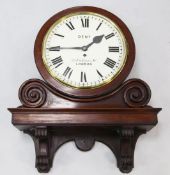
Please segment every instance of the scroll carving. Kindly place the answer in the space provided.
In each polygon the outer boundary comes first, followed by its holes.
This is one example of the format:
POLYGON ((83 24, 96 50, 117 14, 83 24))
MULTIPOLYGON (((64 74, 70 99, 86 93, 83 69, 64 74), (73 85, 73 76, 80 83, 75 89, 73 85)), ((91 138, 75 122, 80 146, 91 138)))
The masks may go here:
POLYGON ((46 90, 43 85, 44 84, 42 84, 38 81, 36 81, 32 79, 31 79, 27 81, 22 84, 19 90, 19 98, 21 102, 24 105, 22 106, 35 108, 37 107, 41 107, 44 103, 45 104, 47 96, 46 90))
POLYGON ((149 87, 144 81, 137 79, 133 79, 130 81, 125 82, 127 83, 125 88, 124 95, 124 100, 127 105, 131 107, 142 107, 146 105, 147 105, 150 100, 151 96, 151 91, 149 87))
MULTIPOLYGON (((121 103, 119 102, 117 103, 123 105, 125 104, 130 107, 143 107, 148 104, 149 101, 151 97, 151 92, 149 86, 143 81, 139 79, 131 79, 123 83, 118 89, 111 92, 111 93, 104 96, 92 98, 90 99, 85 99, 77 98, 66 96, 53 89, 53 88, 46 83, 41 80, 37 79, 30 79, 22 84, 19 90, 19 96, 20 100, 24 107, 35 108, 41 107, 51 98, 47 99, 47 91, 49 94, 49 92, 58 97, 63 99, 67 98, 71 101, 78 102, 96 102, 100 100, 101 102, 108 98, 113 98, 118 96, 122 96, 121 100, 120 98, 121 103)), ((117 104, 116 100, 114 103, 117 104)))

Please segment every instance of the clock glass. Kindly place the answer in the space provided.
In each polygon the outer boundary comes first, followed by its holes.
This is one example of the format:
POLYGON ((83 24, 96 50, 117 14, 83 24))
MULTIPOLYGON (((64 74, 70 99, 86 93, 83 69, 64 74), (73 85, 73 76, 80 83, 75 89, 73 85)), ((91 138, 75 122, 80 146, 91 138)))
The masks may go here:
POLYGON ((67 86, 75 88, 96 88, 104 85, 110 82, 117 77, 123 68, 126 62, 128 49, 127 48, 126 40, 120 28, 112 21, 108 18, 102 15, 96 13, 90 12, 75 12, 63 17, 55 22, 50 28, 46 34, 43 41, 42 50, 43 63, 51 76, 58 81, 67 86))

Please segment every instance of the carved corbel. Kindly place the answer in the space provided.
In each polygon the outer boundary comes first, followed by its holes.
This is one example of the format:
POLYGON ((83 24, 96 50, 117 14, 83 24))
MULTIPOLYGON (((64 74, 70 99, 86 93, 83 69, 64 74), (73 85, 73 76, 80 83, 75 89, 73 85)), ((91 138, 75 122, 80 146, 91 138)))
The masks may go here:
POLYGON ((50 153, 50 145, 51 139, 50 135, 46 126, 38 126, 33 128, 25 130, 25 133, 29 134, 33 139, 35 145, 36 159, 36 165, 35 165, 39 172, 43 172, 45 173, 49 171, 52 165, 50 153))
POLYGON ((134 166, 134 155, 135 145, 138 138, 141 134, 146 133, 144 132, 146 131, 133 128, 127 127, 128 128, 123 128, 119 129, 120 143, 120 147, 118 160, 118 166, 121 172, 126 173, 130 173, 134 166))

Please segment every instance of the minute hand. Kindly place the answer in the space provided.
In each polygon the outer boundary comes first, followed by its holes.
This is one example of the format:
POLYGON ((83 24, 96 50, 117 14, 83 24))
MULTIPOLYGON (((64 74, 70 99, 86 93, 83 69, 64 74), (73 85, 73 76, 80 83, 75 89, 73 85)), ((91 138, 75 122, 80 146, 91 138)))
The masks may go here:
POLYGON ((82 50, 84 48, 82 47, 60 47, 60 49, 73 49, 82 50))
POLYGON ((58 46, 54 47, 46 48, 50 51, 59 51, 63 49, 72 49, 83 50, 83 47, 63 47, 58 46))

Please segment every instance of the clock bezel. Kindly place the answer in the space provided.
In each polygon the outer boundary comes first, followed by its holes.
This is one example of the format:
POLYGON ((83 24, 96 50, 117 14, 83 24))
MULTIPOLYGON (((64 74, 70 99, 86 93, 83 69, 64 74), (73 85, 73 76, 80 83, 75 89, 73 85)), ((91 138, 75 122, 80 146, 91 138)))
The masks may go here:
POLYGON ((111 13, 103 9, 95 7, 87 6, 78 6, 80 7, 75 7, 64 10, 58 13, 53 16, 43 25, 38 34, 35 43, 34 50, 35 62, 38 69, 44 80, 63 95, 70 98, 90 99, 103 96, 111 92, 121 84, 126 78, 130 72, 134 63, 135 57, 135 46, 133 38, 129 30, 122 20, 121 21, 118 17, 111 13), (43 62, 43 51, 42 49, 44 38, 51 27, 55 22, 68 15, 72 13, 83 12, 83 11, 88 12, 96 13, 104 16, 112 21, 119 27, 125 38, 127 43, 128 54, 127 55, 126 61, 123 68, 115 78, 107 84, 94 88, 86 88, 88 89, 76 88, 70 87, 65 85, 51 76, 43 62))

